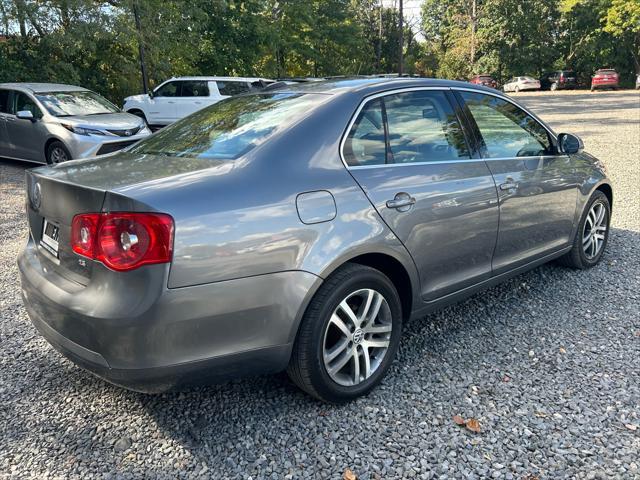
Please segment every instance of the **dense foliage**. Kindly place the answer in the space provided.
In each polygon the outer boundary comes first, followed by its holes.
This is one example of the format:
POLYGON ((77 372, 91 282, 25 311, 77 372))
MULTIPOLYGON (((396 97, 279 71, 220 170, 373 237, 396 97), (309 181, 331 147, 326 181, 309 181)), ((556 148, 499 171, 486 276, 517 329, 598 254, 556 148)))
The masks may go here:
MULTIPOLYGON (((394 8, 381 8, 378 0, 0 0, 0 81, 52 81, 79 84, 92 88, 120 103, 124 96, 141 91, 138 40, 145 46, 147 67, 152 86, 171 76, 193 74, 262 76, 266 77, 348 75, 396 71, 398 58, 398 14, 394 8), (136 7, 141 17, 141 31, 136 30, 133 12, 136 7)), ((502 79, 515 74, 538 74, 545 69, 572 67, 587 77, 598 67, 616 67, 628 83, 636 70, 640 70, 640 2, 634 0, 424 0, 422 29, 404 27, 405 72, 452 78, 467 78, 474 73, 489 72, 502 79), (420 33, 427 42, 415 40, 420 33)))

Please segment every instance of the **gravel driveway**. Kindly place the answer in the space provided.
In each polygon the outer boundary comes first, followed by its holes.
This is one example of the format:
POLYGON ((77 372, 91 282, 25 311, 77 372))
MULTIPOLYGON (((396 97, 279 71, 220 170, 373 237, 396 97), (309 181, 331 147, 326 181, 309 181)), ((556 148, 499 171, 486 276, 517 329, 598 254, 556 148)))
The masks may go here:
POLYGON ((32 328, 20 300, 16 256, 27 234, 24 217, 23 164, 0 162, 0 478, 177 478, 201 476, 208 478, 341 478, 348 467, 360 478, 392 478, 640 478, 640 95, 634 92, 552 93, 516 95, 560 131, 569 130, 582 136, 588 150, 605 161, 614 183, 613 232, 601 266, 582 273, 548 264, 406 327, 398 359, 382 386, 367 397, 341 407, 319 404, 293 387, 284 374, 154 396, 132 393, 109 385, 80 370, 57 354, 32 328), (480 421, 480 434, 456 425, 451 418, 457 414, 480 421))

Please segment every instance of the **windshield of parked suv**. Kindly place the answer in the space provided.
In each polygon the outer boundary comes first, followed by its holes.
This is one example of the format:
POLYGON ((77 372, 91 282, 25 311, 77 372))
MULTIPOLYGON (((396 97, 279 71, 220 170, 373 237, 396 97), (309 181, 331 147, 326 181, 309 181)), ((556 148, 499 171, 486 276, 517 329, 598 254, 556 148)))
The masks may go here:
POLYGON ((270 94, 257 94, 230 98, 217 103, 167 127, 137 144, 128 151, 132 153, 164 155, 178 157, 213 159, 235 159, 245 154, 262 143, 277 131, 291 124, 313 109, 318 104, 328 97, 327 95, 283 92, 270 94))
POLYGON ((50 114, 57 117, 116 113, 120 111, 117 107, 101 96, 90 91, 51 92, 35 94, 39 101, 43 104, 50 114))

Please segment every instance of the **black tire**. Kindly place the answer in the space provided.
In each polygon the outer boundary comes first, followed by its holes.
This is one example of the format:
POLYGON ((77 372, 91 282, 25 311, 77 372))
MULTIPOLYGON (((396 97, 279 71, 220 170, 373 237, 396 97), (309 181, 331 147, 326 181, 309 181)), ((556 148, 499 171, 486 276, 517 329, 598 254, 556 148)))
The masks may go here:
MULTIPOLYGON (((323 401, 334 403, 343 403, 368 393, 380 382, 392 363, 399 346, 402 327, 402 309, 398 293, 392 282, 378 270, 358 264, 346 264, 328 277, 311 301, 303 317, 293 349, 287 372, 294 383, 307 393, 323 401), (326 369, 323 358, 325 335, 331 316, 340 303, 352 293, 365 288, 373 289, 382 294, 388 305, 391 318, 391 329, 389 345, 376 370, 367 378, 352 386, 343 386, 332 379, 326 369)), ((358 345, 354 345, 354 349, 358 351, 358 345)))
POLYGON ((71 155, 68 149, 62 142, 58 141, 52 141, 48 146, 46 152, 46 162, 50 165, 54 165, 72 159, 71 155))
POLYGON ((559 263, 565 266, 578 269, 587 269, 593 267, 599 263, 606 248, 609 236, 611 215, 611 209, 609 201, 606 195, 600 191, 595 191, 591 198, 587 203, 581 217, 571 250, 563 256, 558 259, 559 263), (604 206, 606 217, 606 230, 604 233, 604 239, 601 247, 599 251, 593 258, 589 258, 583 248, 583 239, 585 232, 585 226, 589 213, 596 203, 600 203, 604 206))

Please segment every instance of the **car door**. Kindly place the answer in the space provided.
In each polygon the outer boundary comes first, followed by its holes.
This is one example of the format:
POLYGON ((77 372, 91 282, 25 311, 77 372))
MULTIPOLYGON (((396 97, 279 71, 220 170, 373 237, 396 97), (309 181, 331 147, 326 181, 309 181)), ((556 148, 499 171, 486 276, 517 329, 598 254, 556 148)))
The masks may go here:
POLYGON ((498 274, 547 255, 564 247, 570 242, 577 200, 577 177, 568 155, 558 154, 552 135, 538 120, 507 99, 487 94, 460 90, 459 95, 478 139, 480 150, 495 180, 498 190, 500 209, 500 225, 496 249, 493 260, 493 273, 498 274))
POLYGON ((177 114, 178 118, 183 118, 211 104, 208 100, 210 97, 209 85, 207 81, 195 80, 186 80, 181 82, 180 93, 177 99, 177 114))
POLYGON ((163 84, 154 91, 153 97, 150 101, 150 106, 147 119, 148 123, 152 124, 165 125, 173 122, 178 119, 177 102, 177 98, 180 93, 180 81, 169 81, 163 84))
POLYGON ((5 116, 5 125, 6 133, 9 144, 9 156, 21 159, 35 161, 42 161, 48 132, 41 120, 43 114, 40 108, 36 103, 34 99, 24 92, 17 91, 13 91, 9 99, 9 114, 5 116), (30 111, 33 116, 33 120, 27 119, 21 119, 17 117, 17 113, 21 111, 30 111))
POLYGON ((351 173, 377 210, 383 220, 403 243, 413 257, 419 272, 423 299, 431 301, 491 277, 491 257, 495 247, 498 224, 497 194, 493 179, 485 162, 475 156, 468 143, 448 90, 422 88, 385 94, 368 99, 359 110, 344 141, 343 157, 351 173))
POLYGON ((6 119, 9 114, 9 102, 11 95, 11 91, 6 89, 0 89, 0 157, 7 157, 11 156, 10 150, 10 146, 6 129, 6 119))

